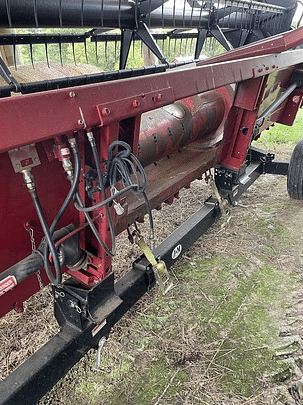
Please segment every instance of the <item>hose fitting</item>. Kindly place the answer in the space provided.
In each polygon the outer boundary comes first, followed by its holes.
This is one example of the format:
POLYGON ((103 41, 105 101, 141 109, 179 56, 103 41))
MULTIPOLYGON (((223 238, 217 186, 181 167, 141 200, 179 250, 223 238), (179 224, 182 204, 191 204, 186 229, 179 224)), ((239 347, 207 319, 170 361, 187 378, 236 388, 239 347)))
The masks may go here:
POLYGON ((27 169, 22 170, 22 172, 24 183, 27 186, 28 190, 31 194, 35 194, 36 192, 35 183, 34 178, 31 172, 31 169, 29 168, 27 169))

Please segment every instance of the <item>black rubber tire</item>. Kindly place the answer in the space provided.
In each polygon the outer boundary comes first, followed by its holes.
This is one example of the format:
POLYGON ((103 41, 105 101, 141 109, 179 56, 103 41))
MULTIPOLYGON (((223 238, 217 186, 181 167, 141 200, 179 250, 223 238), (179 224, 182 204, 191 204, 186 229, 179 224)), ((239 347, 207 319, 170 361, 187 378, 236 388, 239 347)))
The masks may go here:
POLYGON ((289 165, 287 177, 287 187, 288 193, 291 198, 299 200, 303 200, 303 138, 297 144, 292 154, 289 165))

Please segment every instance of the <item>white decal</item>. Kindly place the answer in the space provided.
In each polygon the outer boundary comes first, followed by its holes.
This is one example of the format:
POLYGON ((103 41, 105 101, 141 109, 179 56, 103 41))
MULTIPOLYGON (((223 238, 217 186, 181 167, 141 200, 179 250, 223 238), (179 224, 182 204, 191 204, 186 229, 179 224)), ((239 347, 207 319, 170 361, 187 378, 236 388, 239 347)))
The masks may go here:
POLYGON ((17 284, 16 278, 13 276, 9 276, 0 281, 0 296, 2 295, 16 286, 17 284))
POLYGON ((182 245, 180 244, 176 246, 172 252, 172 258, 173 260, 177 259, 180 255, 182 251, 182 245))

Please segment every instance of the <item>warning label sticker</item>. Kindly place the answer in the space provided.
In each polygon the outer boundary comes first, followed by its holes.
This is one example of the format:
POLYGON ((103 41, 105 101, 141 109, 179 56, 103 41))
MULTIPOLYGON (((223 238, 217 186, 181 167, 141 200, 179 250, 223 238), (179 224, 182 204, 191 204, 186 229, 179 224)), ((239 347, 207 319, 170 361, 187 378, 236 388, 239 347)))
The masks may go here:
POLYGON ((9 276, 0 281, 0 296, 2 295, 16 286, 17 284, 16 278, 13 276, 9 276))

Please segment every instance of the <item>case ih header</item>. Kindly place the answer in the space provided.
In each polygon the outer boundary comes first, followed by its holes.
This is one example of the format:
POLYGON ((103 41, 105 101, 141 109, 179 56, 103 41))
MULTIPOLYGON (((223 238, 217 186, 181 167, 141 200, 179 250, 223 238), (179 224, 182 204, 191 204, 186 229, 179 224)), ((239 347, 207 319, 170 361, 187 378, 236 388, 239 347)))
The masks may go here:
POLYGON ((291 25, 297 4, 294 0, 265 2, 242 0, 209 1, 163 0, 123 1, 88 0, 0 0, 0 17, 2 54, 0 69, 3 83, 0 89, 0 146, 2 175, 0 179, 1 198, 0 213, 1 234, 0 315, 4 315, 13 309, 22 311, 23 302, 50 282, 53 286, 55 315, 61 331, 0 384, 0 404, 34 404, 92 347, 98 347, 111 328, 142 295, 157 283, 165 290, 169 267, 212 225, 225 209, 225 200, 233 204, 261 173, 288 174, 288 187, 291 197, 303 199, 301 157, 295 152, 290 165, 275 161, 273 155, 252 148, 250 143, 275 122, 291 126, 302 101, 303 28, 292 29, 291 25), (35 46, 44 46, 46 63, 51 65, 48 54, 51 45, 58 44, 61 62, 63 45, 71 46, 74 60, 76 44, 82 44, 85 55, 89 41, 95 44, 97 61, 99 45, 112 43, 119 54, 119 70, 35 81, 16 80, 23 75, 18 59, 19 47, 28 45, 33 66, 35 46), (215 196, 208 199, 202 208, 152 251, 142 237, 136 224, 148 213, 151 243, 153 238, 152 210, 173 201, 178 192, 212 168, 215 168, 215 196), (114 284, 111 259, 117 253, 115 236, 126 230, 142 249, 143 255, 135 261, 131 270, 114 284), (131 44, 140 39, 159 60, 157 65, 132 68, 127 66, 131 44), (208 40, 213 39, 229 52, 201 61, 199 57, 208 40), (192 63, 169 61, 171 45, 174 41, 174 48, 193 49, 192 63), (61 30, 68 27, 85 29, 76 34, 61 30), (29 250, 29 231, 34 241, 33 251, 29 250), (40 30, 48 27, 59 28, 57 33, 40 30), (33 29, 26 33, 12 29, 25 28, 33 29), (63 272, 69 276, 62 282, 63 272))

